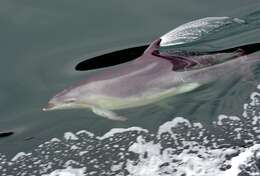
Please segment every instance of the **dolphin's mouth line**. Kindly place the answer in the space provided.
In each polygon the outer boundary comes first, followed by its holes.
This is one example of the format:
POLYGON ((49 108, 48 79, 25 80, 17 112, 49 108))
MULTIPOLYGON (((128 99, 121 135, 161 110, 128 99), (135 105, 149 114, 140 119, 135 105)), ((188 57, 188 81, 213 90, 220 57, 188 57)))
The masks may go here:
POLYGON ((69 104, 57 104, 48 102, 50 103, 46 104, 48 105, 44 107, 43 106, 42 111, 46 112, 47 111, 58 110, 63 109, 72 108, 78 109, 79 107, 79 109, 82 108, 89 108, 92 106, 89 104, 87 104, 83 102, 79 102, 75 104, 76 103, 72 104, 68 103, 69 104))
POLYGON ((48 103, 46 107, 42 108, 42 111, 49 111, 54 110, 52 109, 56 106, 55 105, 54 103, 48 103))

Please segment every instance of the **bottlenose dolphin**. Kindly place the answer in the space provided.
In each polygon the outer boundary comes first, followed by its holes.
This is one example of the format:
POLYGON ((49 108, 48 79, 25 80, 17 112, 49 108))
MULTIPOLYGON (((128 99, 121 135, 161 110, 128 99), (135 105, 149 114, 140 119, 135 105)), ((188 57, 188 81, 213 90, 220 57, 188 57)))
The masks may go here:
POLYGON ((58 109, 81 108, 90 108, 96 114, 112 120, 126 120, 126 118, 116 114, 114 110, 136 107, 146 105, 164 99, 164 98, 191 91, 211 81, 234 74, 241 73, 256 61, 258 61, 257 57, 245 56, 242 50, 227 52, 214 53, 206 52, 183 51, 180 49, 176 49, 176 52, 164 52, 163 47, 173 46, 177 48, 181 45, 197 42, 203 39, 207 36, 217 32, 230 26, 232 27, 236 24, 243 25, 241 20, 225 17, 209 17, 185 24, 173 30, 152 42, 142 55, 135 60, 115 67, 109 68, 90 78, 66 89, 54 96, 43 110, 46 111, 58 109))

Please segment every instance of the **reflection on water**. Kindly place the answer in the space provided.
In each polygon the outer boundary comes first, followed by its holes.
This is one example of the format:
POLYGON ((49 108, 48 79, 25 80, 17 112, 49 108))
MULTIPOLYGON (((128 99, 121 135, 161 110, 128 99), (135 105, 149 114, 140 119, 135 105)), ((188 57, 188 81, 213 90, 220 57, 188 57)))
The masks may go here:
POLYGON ((9 136, 13 134, 13 132, 9 131, 1 132, 0 130, 0 137, 5 137, 9 136))
POLYGON ((117 65, 123 63, 128 62, 137 58, 142 55, 145 50, 148 46, 149 45, 144 45, 146 46, 141 46, 130 48, 112 52, 113 53, 108 53, 103 55, 94 57, 92 58, 88 58, 85 60, 81 62, 76 65, 75 69, 79 71, 83 71, 101 68, 117 65))

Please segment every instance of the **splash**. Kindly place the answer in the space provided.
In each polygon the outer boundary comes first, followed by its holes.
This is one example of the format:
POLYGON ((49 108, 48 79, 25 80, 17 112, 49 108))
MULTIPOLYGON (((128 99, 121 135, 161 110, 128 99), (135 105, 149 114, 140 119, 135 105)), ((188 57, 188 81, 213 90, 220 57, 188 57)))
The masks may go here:
POLYGON ((204 18, 189 22, 182 25, 178 27, 167 33, 161 37, 162 41, 160 45, 163 47, 170 46, 178 46, 178 45, 190 43, 195 41, 200 40, 206 35, 210 35, 219 31, 223 30, 224 28, 228 29, 228 28, 236 26, 237 27, 246 24, 246 21, 242 20, 242 19, 226 17, 208 17, 204 18))
POLYGON ((145 129, 138 127, 134 127, 123 129, 112 129, 101 137, 87 131, 80 131, 76 133, 67 132, 62 139, 54 138, 38 146, 30 153, 26 153, 20 152, 9 161, 4 154, 0 154, 0 175, 4 176, 11 175, 31 175, 54 176, 90 176, 94 175, 101 176, 115 175, 120 176, 170 176, 174 175, 179 176, 226 176, 249 175, 260 176, 260 84, 257 91, 251 93, 249 102, 244 104, 243 109, 243 114, 240 116, 231 116, 220 114, 217 120, 207 126, 197 122, 192 122, 182 117, 177 117, 172 120, 161 125, 158 129, 156 133, 152 133, 145 129))

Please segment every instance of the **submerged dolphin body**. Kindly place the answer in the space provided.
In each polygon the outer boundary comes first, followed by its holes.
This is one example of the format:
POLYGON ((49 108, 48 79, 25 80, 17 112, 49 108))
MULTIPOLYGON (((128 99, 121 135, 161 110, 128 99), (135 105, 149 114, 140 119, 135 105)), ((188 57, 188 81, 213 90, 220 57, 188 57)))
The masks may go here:
POLYGON ((66 89, 59 93, 50 100, 47 107, 42 109, 45 111, 57 109, 80 108, 90 108, 96 114, 114 120, 126 120, 126 118, 118 115, 112 110, 115 110, 136 107, 155 102, 171 96, 191 91, 198 87, 211 81, 235 73, 241 72, 258 59, 252 58, 245 59, 248 57, 243 55, 243 51, 238 51, 226 53, 207 53, 193 54, 167 53, 159 50, 163 47, 171 45, 176 46, 199 40, 213 31, 218 31, 222 28, 233 23, 237 23, 237 21, 227 17, 210 17, 192 22, 183 25, 183 28, 179 27, 156 40, 146 49, 142 56, 131 62, 107 69, 98 75, 91 77, 87 80, 66 89), (199 21, 199 25, 194 25, 199 21))

